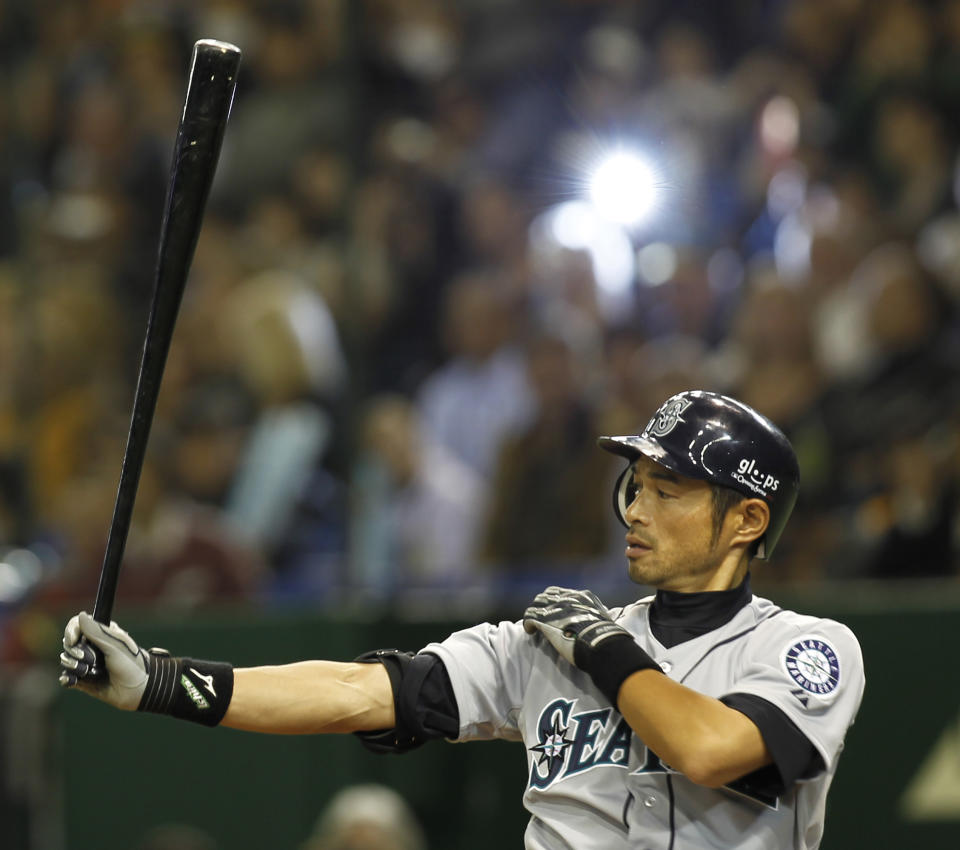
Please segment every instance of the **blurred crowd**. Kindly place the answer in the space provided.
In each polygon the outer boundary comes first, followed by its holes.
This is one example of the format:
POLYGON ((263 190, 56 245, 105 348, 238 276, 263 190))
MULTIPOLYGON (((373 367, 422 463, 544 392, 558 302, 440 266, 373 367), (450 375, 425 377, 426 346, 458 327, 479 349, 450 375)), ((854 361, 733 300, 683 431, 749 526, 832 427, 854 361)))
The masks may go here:
MULTIPOLYGON (((387 786, 376 783, 347 785, 325 801, 307 838, 299 844, 297 850, 427 850, 428 845, 423 827, 409 802, 398 792, 387 786)), ((222 844, 207 830, 186 823, 168 822, 151 827, 136 841, 135 850, 221 850, 222 844)))
POLYGON ((244 52, 234 108, 166 370, 119 589, 124 601, 182 607, 227 600, 337 604, 347 596, 388 601, 408 591, 507 593, 553 580, 619 587, 623 544, 609 501, 617 464, 594 447, 600 433, 636 433, 667 394, 696 386, 734 394, 776 420, 796 443, 804 479, 801 500, 765 581, 957 576, 960 521, 960 213, 960 0, 775 0, 604 2, 600 0, 210 0, 6 0, 0 10, 0 605, 17 627, 17 652, 30 646, 29 610, 92 603, 114 499, 149 303, 170 153, 195 38, 233 40, 244 52), (562 205, 583 198, 590 163, 626 144, 647 150, 660 175, 656 211, 645 224, 597 236, 559 221, 562 205))

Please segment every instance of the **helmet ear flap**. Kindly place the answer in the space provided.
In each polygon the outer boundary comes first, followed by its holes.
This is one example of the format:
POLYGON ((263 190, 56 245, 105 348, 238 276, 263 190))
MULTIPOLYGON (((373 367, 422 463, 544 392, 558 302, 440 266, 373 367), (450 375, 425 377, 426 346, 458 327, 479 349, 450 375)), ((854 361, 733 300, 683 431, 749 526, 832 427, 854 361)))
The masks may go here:
POLYGON ((616 517, 625 527, 629 527, 629 523, 625 518, 626 511, 636 496, 636 488, 633 478, 633 468, 632 464, 623 469, 614 486, 613 493, 613 506, 616 517))

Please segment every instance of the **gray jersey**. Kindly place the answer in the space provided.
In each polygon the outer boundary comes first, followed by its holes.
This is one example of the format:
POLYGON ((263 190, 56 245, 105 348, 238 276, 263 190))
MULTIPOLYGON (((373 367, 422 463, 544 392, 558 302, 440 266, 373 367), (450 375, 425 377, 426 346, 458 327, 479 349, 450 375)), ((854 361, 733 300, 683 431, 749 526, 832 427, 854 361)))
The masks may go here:
POLYGON ((717 698, 736 692, 758 696, 775 705, 803 732, 821 756, 825 768, 813 778, 799 780, 780 797, 699 786, 673 770, 644 745, 586 675, 564 661, 544 638, 526 634, 520 623, 483 624, 457 633, 424 649, 441 657, 449 674, 460 712, 460 741, 499 738, 524 742, 527 752, 527 784, 523 803, 532 816, 524 838, 526 850, 584 850, 718 848, 816 848, 821 840, 826 796, 846 734, 860 705, 864 687, 862 656, 855 636, 842 624, 782 610, 767 600, 755 596, 728 623, 712 631, 667 649, 653 637, 648 624, 651 597, 611 612, 671 678, 699 692, 717 698))

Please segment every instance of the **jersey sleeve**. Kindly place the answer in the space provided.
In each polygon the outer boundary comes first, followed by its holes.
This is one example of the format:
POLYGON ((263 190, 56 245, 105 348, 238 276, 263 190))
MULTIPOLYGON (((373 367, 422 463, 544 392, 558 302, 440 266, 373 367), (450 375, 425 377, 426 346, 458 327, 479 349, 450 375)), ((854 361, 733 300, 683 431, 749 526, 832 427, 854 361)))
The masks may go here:
POLYGON ((519 622, 502 622, 498 624, 485 623, 454 633, 442 642, 429 644, 421 651, 439 656, 449 676, 456 700, 460 724, 459 741, 499 738, 520 740, 518 717, 531 666, 532 642, 519 622))
POLYGON ((772 771, 769 766, 761 769, 743 778, 746 784, 761 785, 771 791, 775 796, 790 786, 799 778, 818 774, 823 768, 823 761, 818 751, 809 740, 779 708, 766 700, 752 694, 736 693, 721 698, 722 702, 749 717, 759 729, 773 760, 772 771))
POLYGON ((865 683, 862 654, 856 637, 845 625, 829 620, 816 620, 800 623, 772 619, 756 630, 739 676, 729 689, 727 694, 751 694, 767 701, 780 710, 813 745, 827 770, 834 770, 847 730, 854 721, 862 699, 865 683))

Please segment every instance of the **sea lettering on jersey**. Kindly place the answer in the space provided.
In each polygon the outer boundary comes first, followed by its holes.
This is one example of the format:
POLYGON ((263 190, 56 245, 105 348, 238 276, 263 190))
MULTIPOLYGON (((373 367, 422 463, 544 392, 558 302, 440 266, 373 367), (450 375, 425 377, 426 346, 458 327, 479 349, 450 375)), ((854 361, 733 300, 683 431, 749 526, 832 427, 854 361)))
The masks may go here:
POLYGON ((557 699, 547 705, 540 714, 538 722, 538 743, 528 749, 537 755, 531 766, 529 787, 545 789, 559 779, 600 766, 614 766, 626 768, 628 764, 632 732, 626 721, 610 708, 573 713, 576 700, 557 699))

